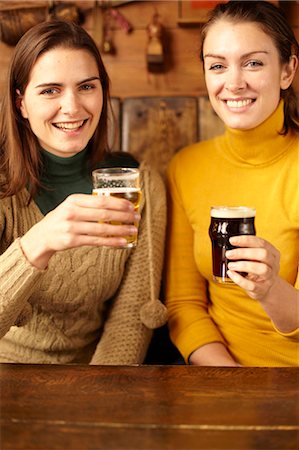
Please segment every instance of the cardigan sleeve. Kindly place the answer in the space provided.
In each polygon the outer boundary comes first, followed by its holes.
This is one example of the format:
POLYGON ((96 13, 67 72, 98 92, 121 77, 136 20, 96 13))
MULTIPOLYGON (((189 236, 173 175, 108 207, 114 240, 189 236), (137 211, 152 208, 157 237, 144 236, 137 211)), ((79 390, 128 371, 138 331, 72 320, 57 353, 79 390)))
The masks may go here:
MULTIPOLYGON (((12 232, 12 218, 6 216, 3 207, 0 207, 0 237, 1 243, 0 250, 0 338, 4 336, 9 330, 11 326, 16 325, 20 326, 30 318, 32 311, 31 305, 28 300, 34 290, 42 272, 31 265, 23 253, 20 244, 20 239, 18 238, 11 243, 8 237, 12 232)), ((4 201, 1 201, 3 206, 4 201)))
POLYGON ((142 364, 153 332, 143 324, 140 317, 140 311, 142 306, 151 300, 150 278, 149 274, 150 266, 148 246, 152 244, 152 261, 154 273, 154 291, 158 299, 160 289, 164 250, 166 219, 166 203, 164 183, 158 173, 151 171, 149 178, 149 198, 146 198, 141 214, 142 217, 139 226, 137 247, 131 251, 131 255, 127 261, 124 275, 119 289, 113 301, 108 317, 104 326, 103 333, 91 360, 91 364, 142 364), (147 215, 151 207, 151 231, 147 226, 147 215))

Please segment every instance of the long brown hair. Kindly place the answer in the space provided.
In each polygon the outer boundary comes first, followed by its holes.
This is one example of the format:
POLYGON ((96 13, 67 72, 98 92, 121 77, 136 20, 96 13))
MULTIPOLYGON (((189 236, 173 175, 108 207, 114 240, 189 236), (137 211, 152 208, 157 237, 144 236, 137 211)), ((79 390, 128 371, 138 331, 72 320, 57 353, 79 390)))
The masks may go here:
POLYGON ((17 90, 23 95, 28 83, 31 71, 38 58, 43 54, 51 49, 60 47, 74 49, 83 49, 88 51, 94 58, 97 64, 103 93, 103 103, 101 115, 97 128, 89 143, 89 157, 90 168, 103 159, 104 154, 108 149, 107 125, 108 117, 108 106, 110 102, 109 85, 109 79, 97 46, 89 34, 81 27, 71 22, 54 20, 54 21, 44 22, 33 27, 21 38, 16 46, 9 70, 6 90, 0 114, 0 198, 13 195, 26 186, 30 186, 30 192, 33 196, 40 185, 41 158, 37 139, 30 127, 28 120, 23 118, 19 108, 17 90))
MULTIPOLYGON (((258 24, 267 35, 271 37, 279 53, 281 64, 288 63, 292 55, 299 56, 299 46, 293 31, 288 22, 282 9, 266 1, 260 1, 231 1, 219 4, 211 11, 209 19, 202 28, 201 35, 202 36, 200 57, 203 63, 203 45, 208 32, 211 26, 221 19, 227 19, 233 22, 254 22, 258 24)), ((281 90, 280 95, 284 102, 284 124, 281 133, 285 135, 291 129, 299 134, 299 113, 298 98, 291 84, 287 90, 281 90)))

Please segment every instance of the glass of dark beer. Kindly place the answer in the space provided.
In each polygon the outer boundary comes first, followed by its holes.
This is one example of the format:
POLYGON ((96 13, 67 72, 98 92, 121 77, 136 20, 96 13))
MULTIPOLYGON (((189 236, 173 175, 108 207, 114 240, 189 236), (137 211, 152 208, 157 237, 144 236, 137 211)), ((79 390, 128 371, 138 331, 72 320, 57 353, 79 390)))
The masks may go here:
MULTIPOLYGON (((211 240, 212 248, 213 274, 213 280, 218 283, 234 283, 227 275, 227 268, 228 260, 225 255, 226 251, 234 248, 236 248, 229 243, 229 238, 233 236, 244 235, 255 235, 255 226, 254 222, 256 213, 255 208, 242 206, 233 207, 225 206, 213 206, 211 209, 211 221, 209 229, 209 235, 211 240)), ((241 273, 241 275, 247 275, 242 273, 241 273)))
MULTIPOLYGON (((140 176, 139 170, 135 168, 122 168, 117 167, 113 168, 109 168, 97 169, 92 172, 93 186, 93 195, 113 196, 126 199, 133 203, 135 211, 138 211, 141 199, 140 176)), ((127 244, 123 247, 135 247, 137 244, 137 234, 135 235, 126 236, 127 244)), ((109 222, 114 225, 120 225, 120 222, 109 222)), ((133 225, 137 226, 137 222, 133 225)))

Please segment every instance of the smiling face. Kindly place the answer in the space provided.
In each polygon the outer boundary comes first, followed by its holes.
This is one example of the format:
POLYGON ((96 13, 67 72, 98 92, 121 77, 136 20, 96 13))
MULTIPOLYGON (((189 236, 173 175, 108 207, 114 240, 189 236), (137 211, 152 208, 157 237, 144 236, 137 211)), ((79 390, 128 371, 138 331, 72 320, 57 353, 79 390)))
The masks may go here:
POLYGON ((20 97, 20 107, 22 116, 29 121, 32 131, 36 136, 42 148, 55 155, 65 157, 73 156, 85 148, 94 133, 100 119, 103 102, 103 94, 97 65, 93 56, 86 50, 59 47, 48 51, 40 56, 31 71, 28 83, 23 96, 20 97))
POLYGON ((232 22, 222 18, 209 28, 203 47, 205 78, 210 100, 215 111, 228 127, 239 129, 251 129, 257 126, 267 119, 277 108, 280 98, 280 89, 287 89, 291 83, 293 76, 293 60, 288 65, 280 63, 279 54, 272 40, 261 28, 258 24, 251 22, 232 22))

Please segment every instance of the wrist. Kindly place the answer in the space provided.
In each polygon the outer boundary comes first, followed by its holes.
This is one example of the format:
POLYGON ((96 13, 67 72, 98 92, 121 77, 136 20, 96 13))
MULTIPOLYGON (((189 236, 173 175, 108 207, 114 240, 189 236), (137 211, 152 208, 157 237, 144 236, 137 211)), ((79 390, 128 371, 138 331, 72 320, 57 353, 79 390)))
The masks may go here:
POLYGON ((23 253, 25 257, 31 265, 40 270, 43 270, 47 268, 50 259, 55 252, 45 248, 46 247, 39 243, 32 237, 30 231, 20 238, 20 245, 23 253))
POLYGON ((213 342, 204 345, 193 352, 190 356, 188 360, 190 365, 209 366, 234 367, 239 365, 232 357, 227 349, 223 343, 219 342, 213 342))
POLYGON ((269 304, 270 306, 273 301, 273 298, 276 291, 279 287, 281 282, 281 278, 277 275, 271 284, 269 284, 269 286, 267 290, 263 296, 259 298, 258 297, 258 301, 262 304, 265 305, 269 304))

